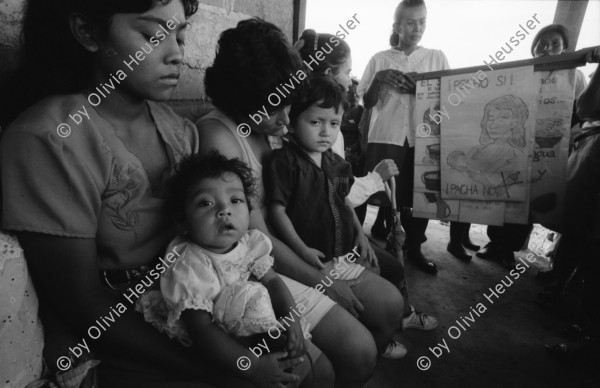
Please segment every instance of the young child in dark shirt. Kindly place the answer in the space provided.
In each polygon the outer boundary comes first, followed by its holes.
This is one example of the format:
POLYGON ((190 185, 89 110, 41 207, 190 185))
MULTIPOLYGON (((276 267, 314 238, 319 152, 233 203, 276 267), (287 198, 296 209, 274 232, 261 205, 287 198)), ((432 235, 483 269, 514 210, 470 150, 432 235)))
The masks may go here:
POLYGON ((303 259, 318 259, 325 262, 350 253, 363 232, 361 227, 355 220, 352 210, 344 203, 353 181, 352 171, 350 164, 330 150, 339 133, 343 115, 349 104, 342 89, 330 76, 314 75, 297 103, 293 105, 290 114, 290 142, 286 147, 274 151, 269 170, 270 185, 269 216, 277 232, 288 245, 303 259))
POLYGON ((267 189, 269 218, 276 234, 304 260, 318 267, 325 275, 342 280, 359 281, 367 277, 378 284, 381 298, 361 298, 360 283, 352 288, 362 305, 357 316, 374 335, 379 352, 386 358, 398 358, 406 355, 406 349, 396 341, 389 342, 399 325, 404 303, 394 286, 378 276, 379 268, 376 255, 364 233, 355 213, 345 202, 354 180, 350 164, 341 157, 333 153, 331 149, 339 134, 343 115, 348 106, 345 90, 329 75, 314 74, 307 81, 290 111, 290 142, 281 149, 273 151, 269 167, 265 174, 267 189), (392 324, 370 321, 367 314, 361 314, 362 308, 385 311, 392 324), (371 271, 364 271, 366 266, 371 271))

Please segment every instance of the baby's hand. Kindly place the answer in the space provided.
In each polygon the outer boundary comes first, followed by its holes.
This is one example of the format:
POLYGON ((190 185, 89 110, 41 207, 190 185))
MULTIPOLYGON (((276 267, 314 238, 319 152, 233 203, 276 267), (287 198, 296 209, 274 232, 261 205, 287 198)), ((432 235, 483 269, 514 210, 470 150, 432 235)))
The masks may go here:
POLYGON ((325 258, 325 254, 324 254, 318 250, 305 246, 299 254, 302 259, 309 264, 318 268, 319 269, 323 269, 324 267, 323 263, 321 262, 321 258, 325 258))
POLYGON ((300 357, 306 353, 308 344, 304 337, 302 327, 299 321, 300 318, 296 317, 295 322, 285 321, 289 326, 286 332, 287 336, 287 343, 285 349, 288 353, 290 358, 300 357))

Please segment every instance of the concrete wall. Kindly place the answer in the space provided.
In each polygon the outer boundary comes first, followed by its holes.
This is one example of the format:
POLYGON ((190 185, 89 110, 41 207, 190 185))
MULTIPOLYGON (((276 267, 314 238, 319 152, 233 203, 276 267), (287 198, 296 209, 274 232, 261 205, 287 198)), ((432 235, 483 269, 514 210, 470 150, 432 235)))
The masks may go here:
MULTIPOLYGON (((191 26, 186 37, 186 47, 185 60, 179 85, 174 94, 171 104, 177 112, 184 116, 194 119, 206 112, 207 106, 203 80, 206 68, 210 66, 214 58, 216 45, 219 36, 222 31, 235 26, 238 21, 254 16, 262 18, 279 26, 291 39, 293 26, 293 0, 200 0, 199 10, 190 20, 191 26)), ((24 0, 0 0, 0 78, 9 69, 14 66, 14 61, 19 45, 20 26, 23 16, 24 0)))

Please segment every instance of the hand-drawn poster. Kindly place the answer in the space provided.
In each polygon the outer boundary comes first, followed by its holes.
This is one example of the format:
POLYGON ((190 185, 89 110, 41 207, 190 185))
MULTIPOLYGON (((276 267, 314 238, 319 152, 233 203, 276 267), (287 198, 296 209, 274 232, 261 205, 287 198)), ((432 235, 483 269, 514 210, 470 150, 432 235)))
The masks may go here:
POLYGON ((413 198, 413 213, 415 217, 444 220, 457 221, 459 213, 459 200, 442 200, 440 190, 440 126, 442 119, 440 108, 440 79, 435 79, 417 81, 415 116, 417 125, 415 141, 415 176, 413 198))
MULTIPOLYGON (((506 202, 504 217, 504 223, 519 224, 527 224, 530 222, 529 215, 529 201, 531 189, 531 185, 529 183, 527 186, 526 200, 522 202, 506 202)), ((532 152, 529 156, 530 159, 534 158, 532 152)), ((527 176, 531 176, 531 171, 529 171, 527 176)))
POLYGON ((562 216, 566 182, 567 165, 572 111, 574 100, 574 92, 575 68, 574 69, 560 70, 537 72, 540 88, 538 109, 536 118, 534 151, 531 180, 531 197, 530 208, 533 221, 550 227, 558 225, 562 216))
POLYGON ((459 200, 460 205, 459 210, 459 221, 461 222, 500 226, 504 224, 505 205, 506 205, 511 203, 486 201, 459 200))
POLYGON ((492 225, 502 225, 504 217, 504 203, 497 203, 477 201, 445 200, 441 198, 440 187, 441 178, 439 173, 440 163, 440 127, 443 115, 440 109, 440 79, 431 79, 417 82, 417 87, 415 113, 417 120, 417 128, 415 142, 415 177, 413 199, 413 216, 423 218, 477 223, 492 225))
POLYGON ((443 199, 457 199, 505 201, 526 201, 530 146, 529 140, 533 135, 537 104, 538 92, 532 66, 444 77, 441 80, 441 113, 444 117, 441 133, 441 193, 443 199))

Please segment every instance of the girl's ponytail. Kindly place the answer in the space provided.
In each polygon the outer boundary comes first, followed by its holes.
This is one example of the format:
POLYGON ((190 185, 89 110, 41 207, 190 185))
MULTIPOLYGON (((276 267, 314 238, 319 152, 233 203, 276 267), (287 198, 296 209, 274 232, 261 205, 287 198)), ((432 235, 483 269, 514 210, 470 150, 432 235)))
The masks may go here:
POLYGON ((302 58, 306 63, 310 63, 311 71, 322 73, 330 68, 334 74, 337 74, 339 67, 346 62, 350 54, 350 47, 343 39, 331 34, 320 34, 311 29, 304 30, 300 38, 300 44, 298 49, 302 58), (321 61, 312 60, 316 57, 317 52, 324 54, 324 59, 321 61))
POLYGON ((398 33, 394 32, 393 31, 390 37, 390 44, 392 47, 396 47, 399 45, 400 41, 400 37, 398 33))

